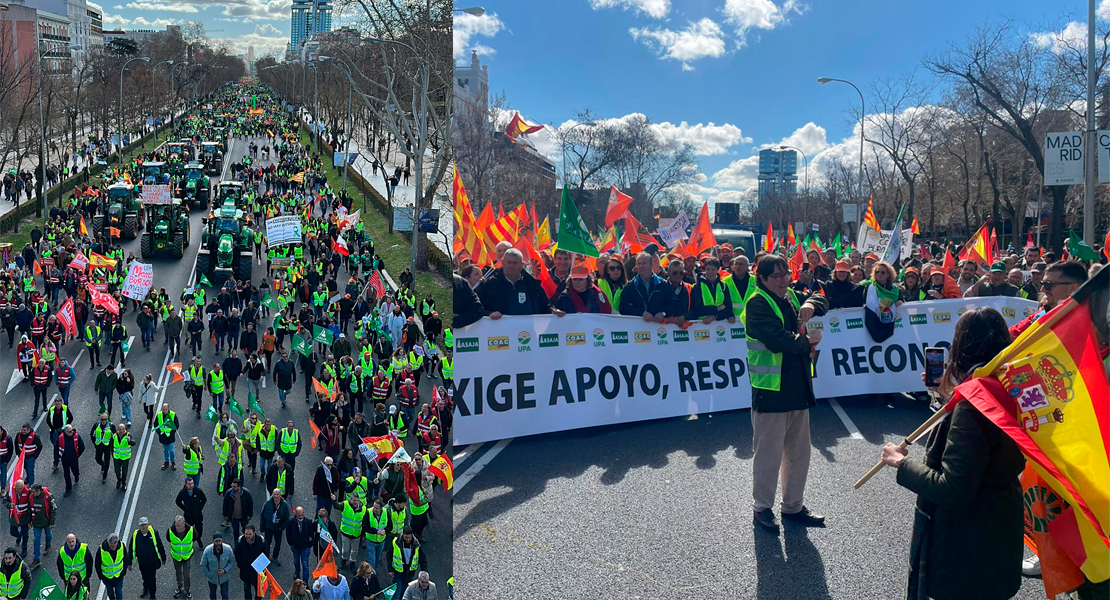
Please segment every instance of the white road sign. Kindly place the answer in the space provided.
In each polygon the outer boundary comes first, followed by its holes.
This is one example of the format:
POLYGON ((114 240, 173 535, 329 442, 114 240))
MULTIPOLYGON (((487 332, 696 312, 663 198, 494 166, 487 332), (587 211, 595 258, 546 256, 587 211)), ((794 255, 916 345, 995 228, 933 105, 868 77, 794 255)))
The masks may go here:
POLYGON ((1047 133, 1044 152, 1045 162, 1044 185, 1063 185, 1082 184, 1084 180, 1083 136, 1082 132, 1067 132, 1063 133, 1047 133))

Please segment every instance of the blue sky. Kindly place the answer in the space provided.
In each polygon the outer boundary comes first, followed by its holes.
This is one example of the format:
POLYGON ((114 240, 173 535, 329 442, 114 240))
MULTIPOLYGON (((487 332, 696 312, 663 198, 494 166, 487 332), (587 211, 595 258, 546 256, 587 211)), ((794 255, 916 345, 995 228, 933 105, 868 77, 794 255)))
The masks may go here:
MULTIPOLYGON (((473 48, 489 67, 491 92, 505 92, 511 106, 530 121, 559 126, 587 107, 602 119, 642 113, 661 125, 662 134, 692 143, 698 151, 704 181, 692 191, 698 198, 728 200, 755 183, 755 153, 761 145, 790 143, 809 154, 813 176, 823 158, 859 151, 851 109, 860 103, 856 92, 844 84, 818 85, 818 76, 849 79, 867 92, 871 83, 919 69, 922 58, 965 40, 978 25, 1010 16, 1021 35, 1068 31, 1070 21, 1086 22, 1085 3, 1027 0, 992 0, 911 2, 788 0, 566 0, 547 1, 487 0, 483 17, 455 14, 455 61, 469 61, 473 48)), ((534 135, 536 146, 558 160, 553 143, 543 134, 534 135)), ((1110 0, 1102 0, 1100 15, 1110 13, 1110 0)), ((473 5, 456 3, 458 9, 473 5)))

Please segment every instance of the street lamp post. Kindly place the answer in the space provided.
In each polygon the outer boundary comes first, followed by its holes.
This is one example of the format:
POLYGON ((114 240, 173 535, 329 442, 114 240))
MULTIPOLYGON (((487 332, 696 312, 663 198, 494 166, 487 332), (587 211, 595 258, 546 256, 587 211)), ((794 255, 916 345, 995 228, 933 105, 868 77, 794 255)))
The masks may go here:
POLYGON ((862 220, 862 197, 864 194, 863 169, 864 159, 864 130, 866 113, 864 96, 858 87, 850 81, 843 79, 820 77, 817 82, 822 85, 832 82, 840 82, 851 86, 859 95, 861 101, 860 134, 859 182, 859 203, 857 206, 857 220, 862 220))
POLYGON ((155 64, 152 68, 151 78, 152 100, 152 125, 156 132, 158 126, 156 120, 157 104, 155 88, 155 76, 156 70, 160 65, 165 64, 171 65, 171 77, 172 75, 172 66, 175 61, 171 60, 166 60, 155 64))
POLYGON ((317 63, 329 60, 331 56, 318 56, 308 63, 313 67, 314 75, 314 97, 313 120, 313 126, 316 136, 316 147, 318 152, 321 145, 321 139, 319 121, 318 96, 318 77, 319 69, 317 63))
POLYGON ((129 63, 137 60, 145 62, 150 62, 150 57, 137 57, 126 60, 121 68, 119 92, 119 101, 117 117, 118 117, 118 134, 119 136, 117 150, 117 164, 122 163, 122 150, 123 144, 122 121, 123 85, 123 79, 126 68, 129 63))
POLYGON ((343 156, 344 163, 343 170, 343 181, 342 192, 345 197, 346 193, 348 172, 349 167, 353 164, 349 157, 351 133, 351 116, 353 92, 353 85, 349 86, 348 105, 344 128, 344 133, 346 137, 343 156))
POLYGON ((180 66, 188 66, 190 62, 186 62, 176 63, 171 66, 171 85, 173 100, 171 103, 171 129, 176 127, 175 115, 177 94, 176 83, 174 76, 174 70, 180 66))

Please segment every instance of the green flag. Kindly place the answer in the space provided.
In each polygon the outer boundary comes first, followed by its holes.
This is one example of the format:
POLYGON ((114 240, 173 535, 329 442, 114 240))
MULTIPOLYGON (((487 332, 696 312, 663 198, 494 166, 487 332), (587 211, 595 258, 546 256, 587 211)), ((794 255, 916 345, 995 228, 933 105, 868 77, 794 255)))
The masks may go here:
POLYGON ((392 598, 395 593, 396 593, 397 589, 397 584, 392 584, 391 586, 379 592, 383 598, 392 598))
POLYGON ((248 400, 250 410, 258 413, 263 418, 265 418, 265 414, 253 392, 249 392, 248 400))
POLYGON ((241 406, 233 396, 229 396, 229 410, 235 413, 241 417, 245 414, 241 406))
POLYGON ((125 355, 129 352, 130 346, 130 341, 129 339, 125 339, 121 341, 121 348, 124 355, 125 355))
POLYGON ((212 285, 208 278, 203 274, 201 274, 199 281, 200 285, 205 285, 211 287, 212 285))
POLYGON ((205 415, 205 419, 214 424, 218 422, 219 418, 219 414, 214 406, 210 404, 207 410, 205 415))
POLYGON ((265 306, 276 309, 277 305, 273 298, 268 294, 262 299, 261 303, 265 306))
POLYGON ((578 210, 571 198, 568 187, 564 185, 562 196, 559 221, 558 248, 573 253, 594 257, 599 257, 599 252, 592 242, 588 229, 584 223, 578 210))
POLYGON ((330 329, 315 325, 313 327, 313 337, 314 341, 327 345, 331 345, 334 341, 334 334, 330 329))
POLYGON ((1068 251, 1072 259, 1077 259, 1089 263, 1094 263, 1099 262, 1099 255, 1083 240, 1073 230, 1069 230, 1068 251))
POLYGON ((807 234, 803 240, 801 246, 802 246, 803 252, 808 251, 811 245, 811 234, 807 234))
POLYGON ((311 344, 299 336, 293 336, 293 348, 303 356, 307 357, 312 353, 311 344))
POLYGON ((42 569, 37 581, 28 598, 30 600, 65 600, 65 594, 63 589, 57 585, 46 569, 42 569))
POLYGON ((837 259, 843 258, 843 250, 841 240, 841 235, 839 231, 835 237, 833 241, 833 246, 835 247, 837 259))

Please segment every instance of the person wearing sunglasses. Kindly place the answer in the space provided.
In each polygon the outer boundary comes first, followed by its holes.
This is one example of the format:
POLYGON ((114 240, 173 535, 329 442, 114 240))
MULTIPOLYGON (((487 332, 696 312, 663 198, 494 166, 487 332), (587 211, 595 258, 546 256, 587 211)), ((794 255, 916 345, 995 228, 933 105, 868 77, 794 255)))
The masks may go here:
POLYGON ((1043 277, 1040 282, 1041 293, 1039 309, 1018 323, 1010 327, 1010 335, 1015 338, 1023 332, 1031 325, 1066 299, 1080 287, 1088 278, 1088 273, 1083 264, 1077 261, 1062 261, 1053 263, 1046 268, 1043 277))

